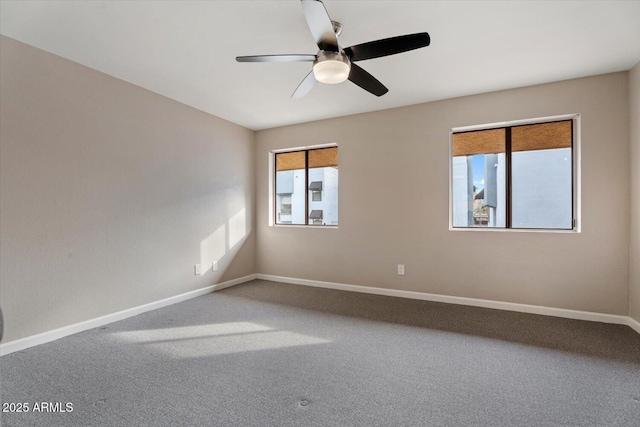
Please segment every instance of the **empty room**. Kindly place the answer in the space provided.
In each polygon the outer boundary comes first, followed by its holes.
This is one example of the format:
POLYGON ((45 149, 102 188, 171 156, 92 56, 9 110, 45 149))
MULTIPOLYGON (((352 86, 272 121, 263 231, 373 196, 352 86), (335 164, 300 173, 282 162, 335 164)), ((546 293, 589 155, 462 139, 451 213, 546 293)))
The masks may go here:
POLYGON ((323 0, 201 1, 34 1, 0 0, 0 426, 640 426, 640 1, 357 1, 323 0))

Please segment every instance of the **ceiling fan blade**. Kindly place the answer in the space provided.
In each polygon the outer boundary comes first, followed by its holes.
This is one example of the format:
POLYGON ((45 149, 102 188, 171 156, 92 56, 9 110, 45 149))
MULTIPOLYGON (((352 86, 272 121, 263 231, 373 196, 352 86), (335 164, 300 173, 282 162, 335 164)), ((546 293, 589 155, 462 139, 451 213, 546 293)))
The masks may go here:
POLYGON ((388 89, 374 77, 366 71, 357 65, 352 63, 348 79, 357 85, 369 92, 377 96, 381 96, 388 92, 388 89))
POLYGON ((427 46, 430 44, 430 37, 427 32, 419 33, 400 36, 369 42, 349 47, 344 49, 345 52, 351 61, 358 61, 381 57, 404 52, 427 46))
POLYGON ((303 80, 298 86, 294 92, 291 97, 294 98, 300 98, 304 96, 315 87, 318 82, 316 79, 312 70, 303 80))
POLYGON ((311 62, 315 60, 317 56, 313 54, 284 54, 280 55, 266 55, 244 56, 240 56, 236 57, 236 62, 311 62))
POLYGON ((304 14, 310 31, 320 50, 338 52, 339 50, 337 37, 331 20, 321 0, 301 0, 304 14))

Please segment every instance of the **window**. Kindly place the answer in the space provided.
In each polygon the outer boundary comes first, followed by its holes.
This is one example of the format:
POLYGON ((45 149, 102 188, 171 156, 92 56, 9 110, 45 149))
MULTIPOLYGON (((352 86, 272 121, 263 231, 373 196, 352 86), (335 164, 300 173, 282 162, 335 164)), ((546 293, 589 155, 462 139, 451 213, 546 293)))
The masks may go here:
POLYGON ((322 201, 322 181, 315 181, 310 183, 309 189, 312 193, 312 201, 322 201))
POLYGON ((275 224, 316 225, 338 225, 338 146, 275 153, 275 224))
POLYGON ((535 122, 515 122, 502 126, 452 130, 451 147, 451 224, 453 228, 473 228, 480 227, 490 228, 576 230, 576 174, 574 166, 575 151, 574 130, 578 116, 572 116, 554 120, 542 120, 535 122))
POLYGON ((281 215, 285 216, 289 216, 292 214, 291 201, 291 194, 287 195, 282 195, 281 198, 281 215))
POLYGON ((312 210, 309 215, 310 220, 312 220, 314 225, 318 225, 323 223, 323 211, 321 210, 312 210))

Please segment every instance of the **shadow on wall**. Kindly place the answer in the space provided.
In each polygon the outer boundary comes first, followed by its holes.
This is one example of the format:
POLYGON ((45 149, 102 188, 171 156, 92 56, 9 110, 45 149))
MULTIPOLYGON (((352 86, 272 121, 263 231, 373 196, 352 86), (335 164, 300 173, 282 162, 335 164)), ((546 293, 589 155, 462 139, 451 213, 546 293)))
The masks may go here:
POLYGON ((203 267, 202 276, 214 270, 211 268, 215 262, 217 267, 220 272, 221 277, 248 236, 247 223, 246 208, 242 208, 207 237, 200 242, 200 261, 203 267))

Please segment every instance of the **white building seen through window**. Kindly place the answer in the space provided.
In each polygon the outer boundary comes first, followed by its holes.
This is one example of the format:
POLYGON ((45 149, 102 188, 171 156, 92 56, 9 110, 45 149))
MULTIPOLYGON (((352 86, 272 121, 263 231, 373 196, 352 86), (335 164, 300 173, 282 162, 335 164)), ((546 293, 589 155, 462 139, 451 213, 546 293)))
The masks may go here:
POLYGON ((313 225, 338 226, 338 146, 322 148, 275 153, 275 224, 313 225))

